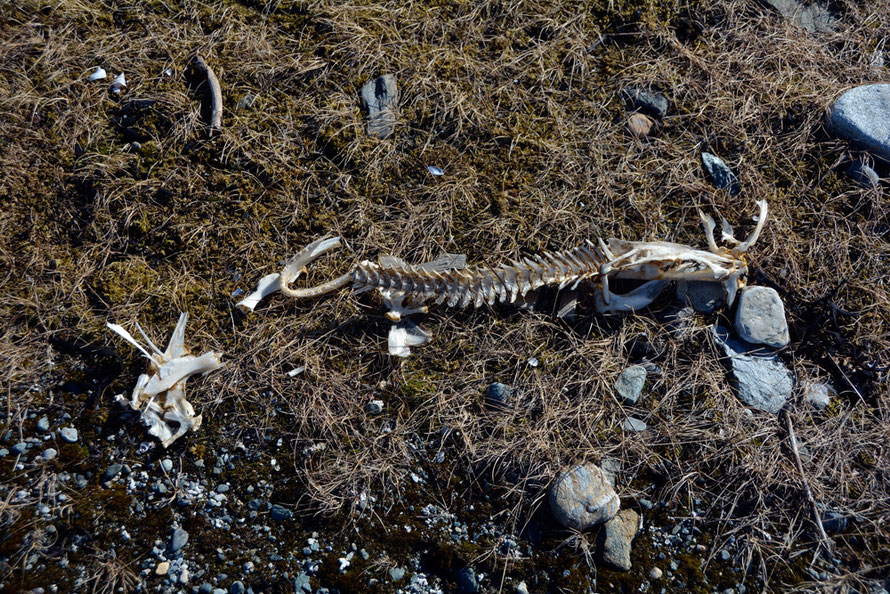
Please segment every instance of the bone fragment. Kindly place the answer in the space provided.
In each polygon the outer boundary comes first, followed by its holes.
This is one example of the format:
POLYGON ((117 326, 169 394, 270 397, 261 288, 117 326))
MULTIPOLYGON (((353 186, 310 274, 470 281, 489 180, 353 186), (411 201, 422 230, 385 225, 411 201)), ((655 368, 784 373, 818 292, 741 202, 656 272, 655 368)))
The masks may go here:
POLYGON ((389 353, 394 356, 407 357, 411 354, 410 346, 418 346, 427 343, 431 338, 430 334, 409 320, 403 320, 391 327, 388 337, 388 343, 389 353))
POLYGON ((221 87, 217 76, 201 55, 196 54, 192 59, 192 63, 197 70, 206 77, 208 84, 211 103, 211 110, 209 126, 211 136, 214 131, 218 131, 221 127, 223 109, 221 87))

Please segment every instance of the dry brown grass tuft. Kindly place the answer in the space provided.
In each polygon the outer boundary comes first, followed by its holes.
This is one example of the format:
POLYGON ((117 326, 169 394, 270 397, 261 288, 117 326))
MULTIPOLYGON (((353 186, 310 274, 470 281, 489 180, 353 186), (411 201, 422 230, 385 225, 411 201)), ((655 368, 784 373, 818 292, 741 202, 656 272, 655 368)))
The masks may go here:
MULTIPOLYGON (((846 590, 887 572, 890 456, 886 362, 890 360, 889 209, 880 189, 858 190, 841 172, 852 150, 823 131, 824 111, 843 89, 889 76, 869 63, 890 33, 890 3, 843 3, 838 31, 813 36, 743 0, 704 4, 657 1, 634 17, 632 3, 397 2, 223 3, 166 1, 125 5, 87 1, 5 5, 0 30, 0 254, 3 260, 0 349, 6 407, 5 428, 16 432, 29 412, 49 407, 75 415, 85 438, 102 438, 95 418, 122 413, 110 396, 130 389, 143 363, 103 328, 106 321, 139 322, 155 336, 167 335, 181 310, 191 313, 189 345, 223 351, 228 366, 189 388, 206 422, 186 446, 212 449, 282 439, 279 482, 299 511, 360 521, 362 493, 379 499, 372 521, 388 528, 400 500, 422 505, 432 500, 456 512, 495 493, 487 506, 517 535, 540 513, 545 485, 561 466, 580 460, 618 459, 625 502, 652 496, 672 503, 671 514, 683 518, 701 499, 710 560, 734 536, 745 568, 768 588, 810 588, 801 555, 812 557, 813 531, 800 486, 807 479, 816 499, 854 519, 837 541, 844 566, 828 585, 846 590), (406 362, 384 356, 388 323, 374 298, 347 294, 305 305, 275 297, 246 318, 234 307, 233 290, 248 290, 283 259, 323 233, 341 234, 346 247, 314 265, 309 282, 342 273, 352 262, 386 253, 419 262, 449 250, 489 264, 544 249, 561 249, 598 236, 704 244, 695 208, 717 209, 739 228, 750 229, 753 203, 762 198, 769 202, 772 218, 754 251, 752 283, 775 285, 786 301, 794 342, 781 356, 801 380, 830 377, 842 394, 826 413, 815 413, 799 395, 787 406, 803 449, 806 478, 794 466, 783 427, 772 415, 752 414, 731 393, 703 317, 681 332, 666 323, 675 306, 666 299, 642 315, 608 320, 586 311, 576 324, 509 308, 471 312, 435 311, 423 322, 435 339, 406 362), (367 80, 387 71, 397 77, 402 96, 396 134, 386 142, 367 138, 356 92, 367 80), (610 387, 640 335, 657 347, 661 375, 647 383, 648 396, 633 410, 620 403, 610 387), (628 134, 619 89, 633 83, 660 89, 671 100, 669 115, 642 142, 628 134), (221 79, 225 110, 222 130, 208 140, 198 92, 188 86, 186 63, 199 51, 221 79), (700 167, 701 150, 717 153, 738 173, 743 191, 737 198, 713 189, 700 167), (99 63, 113 76, 125 71, 129 85, 119 99, 84 78, 99 63), (515 405, 505 412, 484 405, 485 387, 496 379, 514 387, 515 405), (632 435, 619 429, 630 414, 646 421, 649 431, 632 435), (374 397, 387 402, 382 416, 368 416, 363 407, 374 397), (70 379, 85 385, 84 395, 61 394, 59 386, 70 379), (420 467, 427 474, 421 487, 410 476, 420 467), (444 177, 429 176, 425 165, 441 166, 444 177), (301 364, 307 371, 292 379, 285 372, 301 364)), ((96 557, 97 584, 130 589, 135 575, 117 558, 96 557)), ((20 523, 8 490, 0 522, 20 523)), ((31 472, 8 470, 4 461, 3 480, 19 485, 31 472)), ((131 425, 132 446, 145 438, 140 425, 131 425)), ((586 555, 586 536, 569 543, 586 555)))

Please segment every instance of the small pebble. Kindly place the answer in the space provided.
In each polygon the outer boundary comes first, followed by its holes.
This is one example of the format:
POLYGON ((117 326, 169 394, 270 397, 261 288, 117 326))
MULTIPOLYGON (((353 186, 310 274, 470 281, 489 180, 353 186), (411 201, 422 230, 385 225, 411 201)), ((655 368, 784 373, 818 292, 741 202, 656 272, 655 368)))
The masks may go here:
POLYGON ((165 561, 158 564, 155 570, 155 574, 161 576, 167 575, 170 567, 170 562, 165 561))
POLYGON ((161 467, 164 471, 168 473, 172 471, 173 467, 173 461, 168 458, 161 461, 161 467))
POLYGON ((375 415, 381 414, 383 410, 384 404, 383 400, 372 400, 365 405, 365 410, 368 414, 375 415))
POLYGON ((27 444, 24 442, 19 442, 12 446, 11 451, 16 454, 23 454, 27 448, 27 444))
POLYGON ((36 429, 40 432, 47 432, 50 427, 50 423, 48 417, 44 416, 37 421, 36 429))
POLYGON ((729 561, 731 557, 731 553, 728 550, 725 549, 721 550, 720 555, 721 560, 725 561, 729 561))
POLYGON ((119 475, 123 467, 121 464, 111 464, 104 472, 102 478, 102 482, 107 482, 112 480, 119 475))
POLYGON ((175 528, 172 534, 170 545, 170 551, 174 553, 178 551, 184 547, 188 541, 189 533, 181 528, 175 528))
POLYGON ((77 442, 78 438, 78 432, 76 428, 71 427, 67 427, 61 429, 59 433, 61 437, 64 441, 69 443, 73 443, 77 442))
POLYGON ((48 461, 53 459, 57 456, 58 452, 53 448, 48 448, 42 452, 42 456, 44 460, 48 461))
POLYGON ((628 129, 633 136, 640 139, 644 138, 650 134, 653 125, 653 121, 645 115, 639 113, 635 113, 630 116, 628 120, 628 129))
POLYGON ((657 567, 653 567, 649 572, 649 578, 653 580, 657 580, 661 578, 663 574, 663 573, 661 569, 657 567))

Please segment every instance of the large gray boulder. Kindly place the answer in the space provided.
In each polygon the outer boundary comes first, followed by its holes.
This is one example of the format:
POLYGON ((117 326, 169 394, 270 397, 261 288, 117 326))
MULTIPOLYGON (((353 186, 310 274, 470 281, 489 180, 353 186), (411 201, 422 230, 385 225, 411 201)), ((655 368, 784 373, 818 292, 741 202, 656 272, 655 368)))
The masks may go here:
POLYGON ((715 325, 712 329, 715 342, 726 354, 734 388, 737 395, 745 404, 754 409, 775 414, 779 412, 791 395, 794 385, 794 378, 792 372, 786 368, 780 359, 773 352, 765 352, 762 347, 755 347, 731 336, 728 330, 715 325))
POLYGON ((789 344, 789 333, 783 304, 778 292, 769 287, 754 286, 744 288, 740 294, 735 319, 735 329, 742 339, 752 344, 761 344, 776 348, 782 348, 789 344))
POLYGON ((873 84, 856 87, 847 91, 836 100, 830 111, 828 118, 828 125, 832 132, 839 137, 853 142, 885 160, 890 161, 890 84, 873 84))
POLYGON ((589 463, 566 468, 558 475, 550 491, 549 499, 552 512, 558 521, 565 527, 581 531, 609 520, 619 512, 620 501, 607 476, 598 466, 589 463))

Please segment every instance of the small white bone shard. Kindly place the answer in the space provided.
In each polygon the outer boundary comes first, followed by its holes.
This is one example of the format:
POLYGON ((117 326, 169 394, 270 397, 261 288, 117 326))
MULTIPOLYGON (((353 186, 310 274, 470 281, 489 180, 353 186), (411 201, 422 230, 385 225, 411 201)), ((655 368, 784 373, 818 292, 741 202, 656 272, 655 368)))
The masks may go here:
POLYGON ((257 289, 235 305, 245 312, 253 311, 260 301, 270 294, 280 290, 281 286, 281 274, 277 273, 273 273, 265 276, 258 283, 257 289))
POLYGON ((389 353, 394 356, 407 357, 411 354, 410 346, 418 346, 429 342, 431 335, 409 320, 403 320, 397 324, 394 324, 390 330, 388 340, 389 353))
POLYGON ((154 353, 153 355, 118 324, 107 323, 108 327, 142 352, 149 360, 149 374, 140 375, 129 400, 122 395, 115 396, 118 401, 140 411, 142 420, 148 427, 148 433, 159 438, 165 448, 189 430, 199 429, 202 419, 200 415, 196 415, 193 406, 185 399, 185 382, 192 375, 216 370, 223 366, 217 353, 209 352, 197 357, 187 354, 184 344, 184 335, 188 314, 182 312, 166 349, 163 353, 138 328, 154 353))
POLYGON ((88 76, 88 80, 92 82, 93 81, 105 79, 107 75, 106 71, 101 66, 96 68, 96 70, 88 76))
POLYGON ((109 88, 111 92, 115 94, 119 94, 123 88, 127 86, 125 75, 121 73, 114 79, 109 88))

